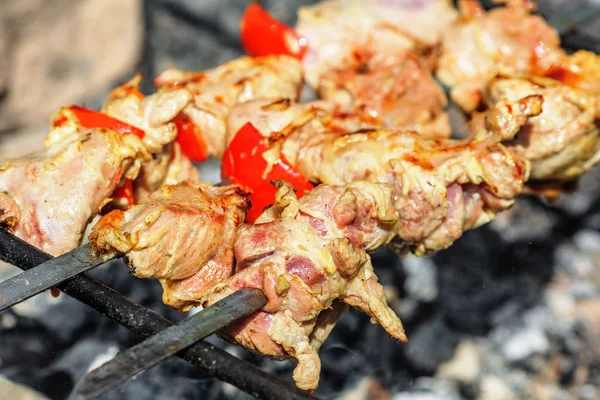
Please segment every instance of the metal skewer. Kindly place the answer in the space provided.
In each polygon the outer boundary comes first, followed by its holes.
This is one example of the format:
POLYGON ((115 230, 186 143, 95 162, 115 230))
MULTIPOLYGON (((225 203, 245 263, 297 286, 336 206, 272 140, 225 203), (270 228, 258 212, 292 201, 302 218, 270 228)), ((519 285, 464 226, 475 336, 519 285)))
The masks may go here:
POLYGON ((236 320, 262 308, 267 302, 265 295, 258 289, 241 289, 194 315, 119 354, 111 360, 87 374, 79 381, 68 400, 81 400, 94 398, 112 389, 137 374, 148 369, 218 330, 223 328, 236 320))
POLYGON ((50 260, 0 283, 0 312, 31 297, 59 284, 81 273, 107 262, 110 258, 103 256, 95 256, 90 253, 90 245, 86 244, 63 255, 50 260))

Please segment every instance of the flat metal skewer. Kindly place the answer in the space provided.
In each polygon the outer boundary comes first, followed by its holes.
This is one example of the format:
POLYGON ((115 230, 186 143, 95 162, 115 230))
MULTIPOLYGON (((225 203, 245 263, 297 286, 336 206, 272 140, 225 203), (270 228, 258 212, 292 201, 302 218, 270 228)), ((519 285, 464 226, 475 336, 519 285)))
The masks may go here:
POLYGON ((260 290, 245 288, 232 294, 192 316, 160 332, 146 340, 117 355, 111 360, 90 372, 79 381, 68 399, 73 400, 85 400, 94 398, 110 390, 139 373, 146 370, 209 335, 228 325, 234 321, 260 309, 268 302, 265 296, 260 290))
POLYGON ((55 286, 81 273, 107 262, 110 258, 103 256, 96 256, 90 253, 90 245, 86 244, 60 256, 52 259, 31 269, 21 273, 7 280, 0 282, 0 312, 31 297, 55 286))

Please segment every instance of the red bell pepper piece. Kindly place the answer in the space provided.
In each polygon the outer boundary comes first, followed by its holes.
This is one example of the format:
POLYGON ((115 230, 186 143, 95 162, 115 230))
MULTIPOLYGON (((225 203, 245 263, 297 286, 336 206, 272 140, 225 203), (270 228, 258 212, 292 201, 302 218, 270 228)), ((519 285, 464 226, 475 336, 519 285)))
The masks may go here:
POLYGON ((142 139, 146 135, 143 130, 111 117, 103 113, 77 106, 70 106, 68 109, 74 114, 83 128, 108 128, 122 134, 128 132, 133 133, 142 139))
POLYGON ((306 38, 299 34, 292 28, 275 19, 257 3, 252 3, 246 9, 241 22, 241 39, 242 45, 247 53, 252 56, 256 57, 272 55, 287 55, 295 57, 301 60, 308 50, 308 42, 306 38))
POLYGON ((182 153, 192 161, 200 162, 205 160, 208 156, 208 151, 207 146, 202 137, 202 134, 197 126, 184 116, 180 115, 173 120, 177 124, 178 134, 176 140, 180 145, 182 153))
POLYGON ((116 202, 120 203, 125 202, 128 207, 134 205, 133 184, 133 180, 129 179, 125 179, 123 185, 115 189, 112 195, 112 197, 116 202))
POLYGON ((237 133, 225 152, 221 164, 221 174, 223 179, 230 179, 234 183, 245 186, 251 193, 249 197, 252 205, 246 216, 246 221, 253 223, 266 207, 273 204, 277 190, 270 182, 274 180, 286 180, 296 188, 298 199, 314 187, 308 180, 291 166, 282 156, 264 177, 268 164, 263 157, 263 153, 269 149, 257 129, 250 123, 246 123, 237 133))

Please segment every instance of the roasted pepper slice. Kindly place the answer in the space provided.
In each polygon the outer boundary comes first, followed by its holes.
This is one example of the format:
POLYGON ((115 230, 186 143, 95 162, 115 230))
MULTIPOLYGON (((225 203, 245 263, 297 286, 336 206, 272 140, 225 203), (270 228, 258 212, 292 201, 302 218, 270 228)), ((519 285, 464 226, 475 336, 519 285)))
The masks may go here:
POLYGON ((133 133, 139 137, 144 139, 145 133, 143 130, 111 117, 103 113, 78 106, 70 106, 68 108, 76 117, 83 128, 108 128, 120 133, 124 133, 129 132, 133 133))
POLYGON ((292 184, 296 191, 299 198, 314 187, 304 176, 297 171, 281 156, 266 174, 268 164, 263 155, 269 148, 256 128, 250 123, 246 123, 237 133, 225 152, 221 164, 221 174, 223 179, 229 179, 234 183, 244 186, 250 191, 249 201, 253 204, 246 216, 246 221, 253 223, 266 207, 273 204, 277 190, 270 182, 274 180, 285 180, 292 184))
POLYGON ((242 46, 249 55, 256 57, 274 55, 287 55, 295 57, 301 60, 308 50, 308 42, 306 38, 299 34, 292 28, 275 19, 257 3, 253 3, 247 7, 245 12, 241 21, 241 38, 242 46))
POLYGON ((178 135, 176 140, 180 145, 183 154, 192 161, 200 162, 205 160, 208 156, 208 151, 207 146, 203 139, 198 127, 182 114, 174 119, 178 130, 178 135))

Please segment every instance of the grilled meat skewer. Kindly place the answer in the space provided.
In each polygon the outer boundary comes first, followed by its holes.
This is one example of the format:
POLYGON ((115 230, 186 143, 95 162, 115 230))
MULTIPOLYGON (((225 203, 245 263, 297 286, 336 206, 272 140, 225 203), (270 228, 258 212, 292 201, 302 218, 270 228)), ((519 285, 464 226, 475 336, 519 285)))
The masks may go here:
MULTIPOLYGON (((424 138, 412 133, 383 131, 345 135, 305 135, 300 132, 292 133, 285 142, 308 136, 310 141, 293 147, 303 149, 302 157, 287 155, 296 167, 312 179, 328 184, 344 185, 361 180, 389 184, 394 190, 394 206, 401 222, 400 227, 389 239, 378 240, 376 245, 361 242, 361 247, 371 250, 388 243, 397 235, 396 242, 420 254, 447 247, 462 234, 463 229, 470 229, 489 221, 496 212, 510 206, 521 191, 529 173, 528 163, 506 149, 501 142, 512 138, 527 119, 541 112, 541 96, 532 96, 515 103, 501 104, 481 117, 482 125, 469 141, 444 141, 424 138), (363 163, 349 167, 346 162, 360 155, 363 163), (381 155, 381 148, 388 150, 381 155), (309 142, 316 137, 316 143, 309 142)), ((217 278, 224 279, 231 275, 231 259, 214 265, 214 270, 226 271, 219 276, 199 269, 214 255, 221 244, 231 249, 237 227, 242 222, 248 205, 237 187, 212 188, 208 186, 179 185, 166 187, 127 211, 113 211, 102 218, 94 228, 90 239, 98 252, 126 254, 133 273, 141 277, 155 277, 161 280, 166 291, 164 297, 165 302, 179 308, 188 309, 217 278), (207 247, 191 252, 199 239, 207 247), (183 231, 168 230, 172 226, 187 226, 183 231), (201 237, 212 237, 210 241, 202 241, 201 237)))
MULTIPOLYGON (((164 245, 154 246, 147 240, 162 224, 129 223, 129 221, 145 221, 152 212, 150 207, 136 206, 126 212, 114 211, 104 217, 93 229, 89 240, 97 252, 127 252, 133 238, 143 244, 129 256, 129 264, 137 272, 148 268, 142 260, 155 260, 151 274, 164 280, 168 270, 174 282, 166 286, 163 298, 168 304, 186 309, 200 303, 207 305, 242 287, 256 287, 264 291, 270 301, 264 309, 225 333, 229 339, 250 349, 274 357, 292 356, 300 362, 293 376, 300 388, 313 390, 318 382, 319 361, 317 350, 335 322, 338 310, 320 317, 321 312, 340 301, 361 309, 382 325, 395 338, 406 340, 400 321, 386 304, 383 288, 378 284, 367 253, 394 240, 397 247, 423 252, 449 246, 463 231, 487 222, 495 212, 512 204, 512 197, 517 196, 527 176, 527 162, 518 160, 502 147, 500 141, 510 139, 527 120, 541 111, 541 97, 531 96, 517 103, 501 105, 487 116, 487 130, 480 130, 469 143, 455 143, 455 149, 440 147, 438 157, 444 157, 431 173, 419 165, 406 174, 419 172, 427 186, 401 185, 410 181, 393 180, 387 183, 352 182, 342 186, 320 185, 298 201, 290 184, 281 182, 275 205, 264 211, 255 224, 242 224, 231 242, 215 239, 212 245, 233 245, 237 273, 212 287, 202 284, 216 272, 209 263, 190 278, 194 271, 183 267, 185 274, 177 275, 167 255, 176 252, 186 253, 188 247, 175 231, 165 232, 161 243, 169 243, 171 248, 165 253, 164 245), (432 213, 429 202, 416 221, 410 203, 440 201, 434 207, 441 211, 432 213), (189 291, 197 285, 196 293, 189 291)), ((374 132, 378 135, 362 134, 366 140, 382 141, 387 136, 402 138, 431 147, 434 141, 413 134, 374 132)), ((176 214, 169 226, 184 222, 188 215, 176 214)), ((435 151, 430 149, 422 154, 432 163, 436 163, 435 151)), ((211 217, 196 220, 198 224, 210 224, 217 220, 211 217)), ((231 276, 233 257, 228 264, 220 267, 231 276)), ((396 162, 403 163, 403 152, 398 150, 396 162)), ((184 185, 162 189, 174 193, 184 185)), ((384 171, 393 172, 391 159, 384 171)), ((168 200, 157 196, 157 203, 166 204, 168 200)))
POLYGON ((236 274, 224 282, 212 288, 202 300, 203 305, 209 305, 242 287, 260 288, 266 295, 269 301, 263 310, 235 324, 223 333, 226 337, 250 350, 276 358, 291 356, 299 362, 293 376, 298 387, 307 390, 316 390, 320 372, 320 362, 317 351, 324 339, 321 330, 331 330, 327 326, 335 321, 328 313, 322 318, 321 313, 341 301, 365 312, 376 322, 382 325, 391 336, 402 341, 407 341, 401 322, 387 304, 383 288, 378 282, 365 247, 376 247, 381 232, 387 232, 387 241, 393 237, 398 221, 391 203, 392 191, 390 185, 361 184, 345 187, 320 186, 298 201, 290 184, 281 182, 275 205, 264 213, 255 224, 244 224, 239 229, 235 244, 236 274))

